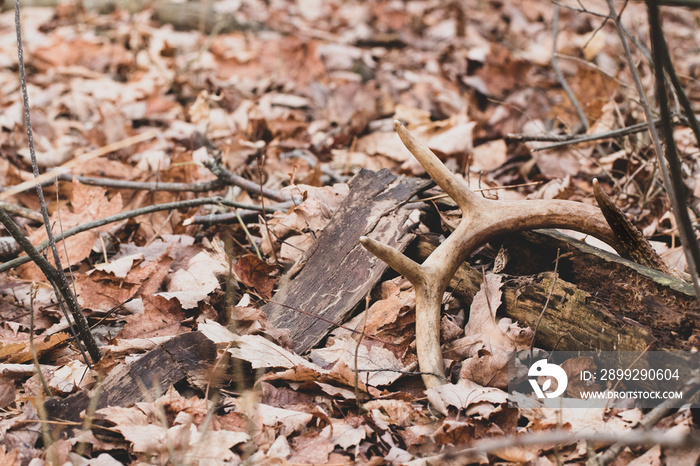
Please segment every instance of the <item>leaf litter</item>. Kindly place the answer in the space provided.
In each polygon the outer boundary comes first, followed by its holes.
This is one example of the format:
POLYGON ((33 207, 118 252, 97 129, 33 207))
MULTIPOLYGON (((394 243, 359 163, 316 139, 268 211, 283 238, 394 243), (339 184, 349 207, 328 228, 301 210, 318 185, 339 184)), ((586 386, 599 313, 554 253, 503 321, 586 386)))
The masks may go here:
MULTIPOLYGON (((534 134, 576 126, 575 113, 550 73, 552 6, 534 1, 484 5, 337 1, 242 2, 212 2, 245 27, 212 35, 155 21, 153 11, 97 13, 68 5, 52 8, 22 8, 25 43, 31 62, 29 89, 39 163, 43 170, 67 163, 92 150, 155 130, 155 136, 73 166, 71 174, 147 183, 211 181, 217 178, 200 163, 218 155, 225 167, 269 188, 303 201, 266 219, 207 227, 183 222, 199 213, 218 214, 220 207, 153 213, 88 231, 58 244, 63 266, 71 269, 79 300, 117 366, 126 364, 163 342, 194 329, 205 334, 219 349, 217 368, 225 381, 212 384, 209 400, 198 386, 161 387, 162 396, 127 407, 112 406, 94 410, 92 430, 67 427, 51 446, 40 444, 40 384, 30 365, 28 313, 34 313, 35 347, 54 396, 99 387, 98 373, 86 369, 64 330, 67 326, 35 265, 29 264, 1 277, 0 380, 0 464, 27 464, 33 457, 82 464, 224 464, 371 463, 412 464, 441 463, 438 453, 483 439, 563 427, 574 432, 623 432, 640 422, 638 409, 610 413, 508 408, 504 393, 506 352, 531 347, 532 330, 498 316, 503 276, 488 273, 469 310, 452 298, 442 322, 444 353, 455 375, 451 383, 424 393, 418 376, 414 344, 415 294, 405 280, 387 278, 381 283, 369 308, 330 336, 325 347, 313 349, 308 356, 295 354, 281 332, 270 328, 260 307, 283 282, 279 276, 302 259, 348 192, 347 180, 364 167, 420 176, 423 172, 395 136, 390 119, 401 118, 447 165, 481 187, 532 181, 549 182, 540 187, 506 194, 519 197, 591 199, 589 178, 608 172, 621 181, 623 200, 647 199, 636 179, 652 180, 654 171, 629 155, 646 150, 638 137, 614 147, 578 146, 571 151, 532 151, 542 143, 515 145, 504 138, 509 133, 534 134), (30 309, 31 281, 40 282, 30 309), (254 255, 251 240, 261 246, 262 260, 254 255)), ((590 62, 596 70, 572 60, 561 64, 592 122, 590 133, 638 120, 638 110, 629 103, 629 75, 621 65, 621 48, 611 28, 599 29, 594 16, 563 10, 570 27, 559 36, 559 53, 590 62)), ((94 187, 73 179, 45 187, 54 232, 138 207, 196 197, 195 193, 94 187)), ((31 179, 22 109, 17 91, 13 12, 1 13, 0 107, 0 180, 5 187, 31 179)), ((474 458, 476 462, 584 463, 586 446, 574 443, 560 451, 547 447, 512 447, 474 458)), ((674 49, 682 75, 694 76, 692 19, 669 14, 667 32, 680 46, 674 49)), ((668 207, 661 195, 630 208, 648 236, 675 228, 662 214, 668 207)), ((261 202, 260 193, 229 187, 216 193, 246 203, 261 202)), ((628 459, 652 463, 672 451, 627 451, 628 459)), ((36 210, 38 204, 32 191, 9 195, 9 201, 36 210)), ((34 245, 47 237, 40 224, 22 223, 34 245)), ((698 157, 694 141, 678 129, 677 136, 687 157, 698 157)), ((664 254, 671 266, 684 269, 678 246, 664 254)), ((606 11, 603 2, 588 0, 584 4, 593 11, 606 11)), ((625 20, 642 11, 639 4, 628 4, 625 20)), ((691 425, 679 414, 677 428, 691 425)))

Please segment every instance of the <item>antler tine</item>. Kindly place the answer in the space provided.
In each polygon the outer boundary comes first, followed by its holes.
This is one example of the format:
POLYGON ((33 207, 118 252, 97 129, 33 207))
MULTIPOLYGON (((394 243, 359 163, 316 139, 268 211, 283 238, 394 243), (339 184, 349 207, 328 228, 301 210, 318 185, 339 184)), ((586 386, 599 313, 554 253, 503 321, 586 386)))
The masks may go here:
POLYGON ((400 138, 405 146, 424 168, 433 181, 437 183, 456 203, 463 211, 471 205, 474 194, 463 181, 458 178, 450 171, 428 147, 416 139, 405 127, 400 121, 394 119, 394 126, 400 138))
POLYGON ((363 236, 359 239, 362 246, 397 272, 404 276, 407 279, 416 287, 421 286, 423 280, 424 274, 421 269, 421 266, 394 248, 367 237, 363 236))
POLYGON ((476 196, 460 179, 453 175, 429 149, 421 143, 399 122, 395 121, 396 130, 409 151, 416 157, 431 177, 457 204, 462 210, 462 218, 456 229, 431 254, 420 266, 393 248, 364 237, 360 239, 363 246, 409 280, 414 286, 416 294, 416 348, 419 365, 426 388, 432 388, 445 382, 444 371, 440 342, 440 320, 443 294, 457 268, 475 249, 495 236, 523 230, 545 228, 565 228, 577 230, 596 237, 614 246, 618 251, 622 249, 600 211, 592 206, 576 202, 557 200, 519 201, 499 202, 476 196))

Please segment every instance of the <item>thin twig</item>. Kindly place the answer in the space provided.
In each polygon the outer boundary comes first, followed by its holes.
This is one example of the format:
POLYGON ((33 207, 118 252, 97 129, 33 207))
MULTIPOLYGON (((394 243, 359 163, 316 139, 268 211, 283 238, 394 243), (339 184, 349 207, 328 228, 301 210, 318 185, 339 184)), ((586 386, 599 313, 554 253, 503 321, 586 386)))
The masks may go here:
MULTIPOLYGON (((683 179, 682 168, 678 155, 671 122, 671 112, 669 107, 664 70, 664 64, 670 63, 670 59, 659 17, 659 9, 658 4, 651 0, 647 0, 647 6, 654 63, 656 93, 662 122, 661 126, 664 136, 665 147, 664 156, 668 165, 668 173, 669 181, 673 188, 668 190, 673 210, 679 230, 679 234, 685 254, 698 302, 700 303, 700 249, 686 205, 687 189, 683 179)), ((658 162, 663 165, 663 159, 658 162)))
MULTIPOLYGON (((581 143, 626 136, 642 132, 647 130, 649 126, 647 122, 642 122, 619 129, 573 138, 569 140, 555 143, 531 149, 534 152, 545 150, 558 148, 581 143)), ((659 119, 654 120, 654 125, 658 126, 662 121, 659 119)))
MULTIPOLYGON (((685 201, 676 195, 676 187, 684 192, 684 186, 681 179, 678 186, 671 179, 668 168, 664 160, 664 153, 655 124, 651 124, 654 120, 634 59, 631 53, 623 25, 616 11, 613 0, 607 0, 610 13, 615 23, 623 47, 630 72, 633 78, 648 125, 649 130, 666 190, 678 225, 683 224, 682 219, 688 217, 685 201)), ((679 234, 683 244, 697 299, 700 300, 700 283, 698 279, 697 263, 693 254, 688 248, 692 247, 698 253, 697 257, 700 257, 700 250, 695 239, 694 234, 688 235, 684 228, 679 228, 679 234)), ((655 69, 659 68, 656 80, 659 101, 665 101, 665 83, 663 73, 663 61, 655 64, 655 69)), ((669 112, 665 114, 665 119, 662 115, 662 123, 670 128, 671 138, 665 142, 674 146, 669 112)), ((667 100, 664 106, 668 109, 667 100)), ((650 17, 650 27, 652 22, 650 17)))
POLYGON ((263 260, 261 253, 250 232, 246 226, 245 223, 239 214, 238 210, 234 210, 234 214, 235 214, 240 225, 244 231, 248 239, 252 245, 256 253, 257 259, 263 260))
POLYGON ((41 370, 35 345, 34 344, 34 337, 35 323, 34 314, 35 310, 34 303, 37 291, 37 286, 36 282, 32 282, 30 293, 29 313, 30 315, 30 325, 29 344, 33 363, 39 379, 47 396, 52 396, 51 391, 41 370))
POLYGON ((208 168, 220 181, 237 186, 246 191, 252 194, 258 194, 278 202, 283 202, 291 200, 291 196, 284 196, 281 192, 260 186, 259 184, 244 178, 228 170, 221 165, 220 159, 214 158, 203 162, 204 166, 208 168))
POLYGON ((0 201, 0 208, 2 208, 7 212, 14 215, 23 217, 37 222, 43 222, 43 216, 39 213, 25 207, 20 206, 16 204, 0 201))
MULTIPOLYGON (((561 135, 549 135, 545 134, 539 135, 517 134, 508 134, 505 139, 510 142, 554 142, 555 144, 548 145, 533 149, 533 151, 551 149, 574 144, 618 137, 625 136, 645 131, 648 127, 648 123, 644 122, 625 127, 604 132, 579 136, 571 134, 561 135)), ((656 119, 653 124, 659 125, 662 120, 656 119)))
POLYGON ((359 387, 359 378, 358 361, 359 349, 365 335, 369 311, 370 293, 369 291, 365 298, 365 310, 363 320, 363 326, 362 331, 359 336, 355 347, 354 358, 354 389, 356 406, 360 412, 364 412, 368 410, 363 405, 361 399, 359 387))
POLYGON ((534 327, 533 336, 530 349, 534 348, 534 342, 542 319, 545 313, 549 303, 555 287, 558 277, 558 268, 560 256, 560 249, 558 248, 555 262, 553 282, 543 307, 541 311, 534 327))
POLYGON ((567 95, 576 112, 580 122, 580 127, 573 131, 576 133, 587 131, 589 127, 588 120, 581 106, 567 82, 561 70, 558 65, 557 56, 557 45, 559 29, 560 5, 556 2, 554 9, 554 14, 552 26, 553 30, 553 36, 552 55, 550 61, 551 65, 560 84, 567 95))
MULTIPOLYGON (((45 228, 47 232, 48 241, 53 255, 56 268, 52 267, 46 262, 49 267, 41 269, 59 293, 56 297, 59 301, 59 305, 64 312, 66 318, 70 323, 70 317, 61 304, 62 299, 75 322, 80 339, 75 340, 79 346, 82 339, 94 363, 101 359, 101 353, 94 338, 89 329, 88 323, 63 271, 59 254, 54 237, 41 185, 37 184, 36 189, 45 228)), ((29 99, 27 89, 23 52, 19 0, 15 0, 15 22, 20 80, 27 136, 33 173, 36 180, 40 176, 36 156, 30 113, 29 99)), ((19 242, 19 238, 14 235, 15 239, 19 242)), ((90 365, 90 361, 86 360, 86 364, 90 365)), ((29 252, 25 247, 25 251, 29 252)))
MULTIPOLYGON (((259 155, 258 162, 258 166, 259 188, 261 205, 264 207, 264 199, 263 174, 264 155, 259 155)), ((270 240, 270 250, 274 264, 278 267, 280 266, 274 243, 270 240)), ((263 225, 268 236, 271 238, 270 229, 266 217, 262 216, 263 225)))
POLYGON ((58 179, 62 181, 71 181, 76 180, 85 185, 98 186, 109 188, 124 189, 155 191, 182 192, 205 192, 217 190, 223 187, 224 183, 219 179, 207 181, 190 183, 160 182, 142 182, 119 180, 104 178, 96 178, 74 175, 66 173, 58 175, 58 179))
MULTIPOLYGON (((506 190, 540 185, 544 182, 540 181, 536 181, 534 182, 530 182, 512 185, 502 186, 497 186, 485 188, 474 189, 473 192, 484 192, 500 190, 506 190)), ((430 197, 417 199, 416 203, 421 202, 426 202, 449 197, 449 194, 438 194, 430 197)), ((408 203, 413 205, 413 202, 408 203)))
MULTIPOLYGON (((225 224, 235 223, 239 221, 238 216, 244 219, 257 218, 261 210, 241 209, 234 212, 216 214, 196 215, 184 221, 182 225, 198 224, 202 225, 225 224)), ((288 202, 276 204, 266 207, 267 211, 286 211, 295 205, 293 201, 288 201, 288 202)))
POLYGON ((682 86, 682 85, 673 65, 667 42, 663 40, 658 44, 662 47, 663 55, 663 65, 671 83, 676 92, 676 94, 685 114, 685 116, 695 136, 697 144, 700 144, 700 124, 697 119, 694 112, 690 101, 682 86))
POLYGON ((576 138, 576 135, 572 134, 532 134, 510 133, 503 138, 508 142, 555 142, 570 141, 576 138))
MULTIPOLYGON (((622 81, 614 75, 604 70, 596 64, 579 57, 564 54, 560 53, 556 53, 557 58, 572 61, 581 64, 590 68, 613 80, 623 88, 631 87, 631 85, 622 81)), ((602 26, 595 30, 597 31, 603 28, 602 26)))
MULTIPOLYGON (((154 205, 110 216, 69 229, 62 234, 56 235, 56 240, 60 241, 64 239, 89 230, 111 223, 117 222, 142 215, 150 214, 155 212, 195 207, 203 205, 225 205, 230 207, 248 209, 259 209, 259 207, 227 200, 219 196, 211 197, 180 201, 154 205)), ((32 260, 25 255, 4 263, 0 265, 0 273, 4 272, 32 260)), ((39 253, 47 248, 49 242, 45 241, 35 248, 39 253)), ((267 207, 268 211, 274 211, 273 207, 267 207)), ((0 212, 4 212, 1 208, 0 212)))

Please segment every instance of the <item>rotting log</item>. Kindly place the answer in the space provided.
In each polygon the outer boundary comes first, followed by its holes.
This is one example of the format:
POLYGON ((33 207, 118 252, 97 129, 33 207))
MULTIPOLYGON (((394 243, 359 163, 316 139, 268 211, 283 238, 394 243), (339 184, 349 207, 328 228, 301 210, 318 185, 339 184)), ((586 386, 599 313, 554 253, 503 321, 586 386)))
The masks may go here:
MULTIPOLYGON (((700 329, 692 287, 683 281, 601 250, 554 231, 539 231, 509 235, 505 240, 501 238, 510 255, 503 287, 503 303, 498 312, 533 329, 551 292, 550 299, 538 328, 535 346, 563 351, 604 351, 689 350, 700 342, 700 329), (559 251, 558 275, 555 281, 553 271, 558 249, 559 251)), ((454 295, 468 306, 479 288, 484 274, 464 261, 449 283, 454 295)), ((417 260, 424 260, 436 247, 435 241, 421 235, 407 252, 417 260)))

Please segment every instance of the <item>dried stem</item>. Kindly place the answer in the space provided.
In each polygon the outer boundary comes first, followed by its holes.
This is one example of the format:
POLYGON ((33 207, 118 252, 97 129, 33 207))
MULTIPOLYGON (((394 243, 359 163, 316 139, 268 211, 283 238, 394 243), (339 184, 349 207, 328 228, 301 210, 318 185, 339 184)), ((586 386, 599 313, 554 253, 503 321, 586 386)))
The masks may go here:
POLYGON ((580 121, 580 126, 573 133, 585 132, 588 130, 589 126, 587 117, 581 106, 567 82, 561 70, 558 65, 557 54, 557 42, 559 30, 560 7, 560 3, 555 3, 554 10, 553 22, 552 24, 553 32, 552 55, 550 61, 551 65, 560 84, 574 108, 580 121))
MULTIPOLYGON (((236 208, 260 210, 259 207, 227 200, 221 197, 216 196, 154 205, 141 208, 107 217, 74 227, 60 234, 55 236, 56 242, 75 235, 111 223, 117 222, 142 215, 150 214, 155 212, 194 207, 211 204, 216 205, 224 205, 236 208)), ((33 260, 29 257, 23 256, 4 263, 0 265, 0 273, 7 271, 13 268, 33 260)), ((48 247, 48 240, 37 246, 36 250, 40 252, 44 250, 48 247)), ((277 210, 275 206, 269 206, 265 211, 272 212, 277 210)))
MULTIPOLYGON (((57 292, 57 298, 68 322, 71 320, 60 301, 63 301, 76 325, 79 338, 75 341, 80 345, 80 341, 84 342, 93 362, 97 362, 101 357, 101 353, 93 336, 90 331, 89 326, 75 295, 62 268, 60 258, 52 230, 41 184, 37 184, 37 194, 40 204, 40 208, 56 267, 54 268, 42 257, 45 263, 41 270, 52 284, 57 292)), ((26 81, 23 53, 19 0, 15 0, 15 22, 20 80, 24 108, 25 124, 27 132, 31 162, 35 179, 40 177, 36 156, 30 114, 30 109, 26 81)), ((41 257, 6 213, 2 211, 3 223, 8 230, 29 255, 32 250, 35 255, 41 257), (21 242, 20 237, 24 238, 25 242, 21 242)), ((32 259, 39 265, 37 259, 32 259)), ((89 365, 90 361, 85 361, 89 365)))
MULTIPOLYGON (((696 293, 696 297, 700 304, 700 248, 691 222, 686 203, 687 197, 687 188, 683 179, 682 169, 675 143, 671 121, 671 112, 669 107, 664 69, 664 64, 669 65, 671 62, 660 21, 658 4, 653 1, 647 0, 648 17, 654 62, 656 93, 662 122, 661 127, 664 135, 665 149, 663 153, 665 159, 668 164, 668 180, 674 189, 667 188, 678 227, 679 233, 696 293)), ((695 120, 692 112, 687 117, 695 120)), ((697 127, 697 122, 692 126, 695 131, 697 127)), ((663 159, 658 162, 663 165, 663 159)))
POLYGON ((663 70, 664 54, 659 41, 663 41, 663 36, 658 19, 658 5, 648 1, 649 19, 655 62, 654 66, 656 77, 657 96, 662 114, 660 119, 663 126, 666 137, 667 148, 665 153, 656 127, 653 123, 654 119, 633 57, 628 43, 625 29, 621 22, 612 0, 607 0, 610 14, 614 21, 622 44, 629 69, 634 81, 648 125, 649 131, 657 157, 658 163, 675 218, 678 225, 680 238, 683 245, 697 299, 700 301, 700 282, 698 278, 699 273, 697 267, 700 263, 700 251, 689 218, 684 197, 685 187, 683 183, 672 133, 671 118, 666 93, 666 86, 663 70))
POLYGON ((278 202, 284 202, 292 200, 291 196, 287 196, 276 190, 270 189, 262 186, 258 183, 248 180, 228 170, 221 165, 221 160, 217 158, 213 158, 202 162, 221 182, 234 185, 252 194, 258 194, 278 202))
POLYGON ((99 186, 108 188, 125 189, 156 191, 183 192, 205 192, 217 190, 226 185, 219 179, 208 181, 189 183, 159 182, 142 182, 119 180, 104 178, 96 178, 74 175, 65 173, 58 176, 58 179, 62 181, 71 181, 76 180, 83 184, 94 186, 99 186))

